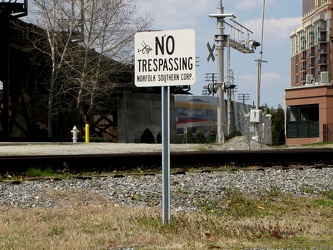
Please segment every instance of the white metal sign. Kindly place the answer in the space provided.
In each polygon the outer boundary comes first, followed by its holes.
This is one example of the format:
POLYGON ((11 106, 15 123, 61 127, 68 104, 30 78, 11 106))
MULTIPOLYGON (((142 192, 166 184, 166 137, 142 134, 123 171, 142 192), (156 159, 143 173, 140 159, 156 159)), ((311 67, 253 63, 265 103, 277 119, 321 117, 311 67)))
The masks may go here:
POLYGON ((184 30, 159 31, 147 32, 138 32, 135 36, 135 85, 138 87, 146 87, 190 85, 195 83, 196 64, 195 49, 195 33, 193 29, 188 29, 184 30))

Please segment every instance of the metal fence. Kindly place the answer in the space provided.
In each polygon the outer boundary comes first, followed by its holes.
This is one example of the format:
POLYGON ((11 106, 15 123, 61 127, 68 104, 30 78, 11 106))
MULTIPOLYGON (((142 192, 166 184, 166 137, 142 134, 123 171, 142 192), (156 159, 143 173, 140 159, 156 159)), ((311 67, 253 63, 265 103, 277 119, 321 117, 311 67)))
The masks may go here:
POLYGON ((333 140, 333 123, 328 123, 330 124, 323 124, 323 142, 332 142, 333 140))
POLYGON ((304 122, 288 122, 287 125, 287 137, 290 138, 310 138, 319 137, 319 124, 318 122, 306 121, 304 122))

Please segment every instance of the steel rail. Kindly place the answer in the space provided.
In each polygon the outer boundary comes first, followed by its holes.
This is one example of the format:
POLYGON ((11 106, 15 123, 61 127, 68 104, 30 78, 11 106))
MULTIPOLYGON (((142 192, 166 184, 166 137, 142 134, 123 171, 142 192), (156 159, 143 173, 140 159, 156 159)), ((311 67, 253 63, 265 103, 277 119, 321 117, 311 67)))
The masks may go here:
MULTIPOLYGON (((221 166, 225 165, 240 166, 256 166, 265 167, 278 166, 303 165, 308 166, 318 164, 332 165, 333 161, 333 149, 329 148, 322 148, 320 149, 299 149, 277 150, 247 151, 202 151, 180 152, 170 152, 170 164, 172 168, 192 167, 196 168, 208 166, 221 166)), ((86 172, 91 171, 101 172, 106 171, 122 171, 131 170, 135 168, 156 169, 160 169, 162 164, 162 154, 159 152, 151 153, 134 153, 112 154, 67 155, 58 155, 0 156, 0 173, 13 172, 23 172, 32 167, 41 168, 50 167, 53 169, 63 169, 68 168, 69 170, 86 172)))

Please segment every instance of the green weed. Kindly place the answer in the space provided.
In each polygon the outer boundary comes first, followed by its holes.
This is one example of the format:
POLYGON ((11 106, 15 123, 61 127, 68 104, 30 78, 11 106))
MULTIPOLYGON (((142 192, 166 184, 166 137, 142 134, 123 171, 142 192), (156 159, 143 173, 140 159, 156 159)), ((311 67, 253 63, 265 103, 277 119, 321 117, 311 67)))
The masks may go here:
POLYGON ((44 169, 37 168, 31 167, 33 168, 29 168, 26 173, 27 173, 27 176, 32 177, 48 177, 53 175, 54 174, 53 170, 49 167, 48 167, 44 169))

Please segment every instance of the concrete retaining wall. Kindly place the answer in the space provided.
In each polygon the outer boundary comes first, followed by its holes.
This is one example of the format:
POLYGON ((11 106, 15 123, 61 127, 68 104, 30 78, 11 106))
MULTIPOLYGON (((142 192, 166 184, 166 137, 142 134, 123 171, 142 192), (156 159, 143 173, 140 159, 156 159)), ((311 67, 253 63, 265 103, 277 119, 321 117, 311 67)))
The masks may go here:
MULTIPOLYGON (((161 132, 162 118, 161 95, 157 94, 135 94, 124 92, 123 96, 120 100, 118 104, 118 142, 123 143, 131 143, 140 142, 141 136, 147 128, 152 132, 156 141, 157 134, 161 132)), ((174 99, 171 95, 170 108, 170 129, 172 134, 176 129, 175 112, 175 108, 174 99)))

